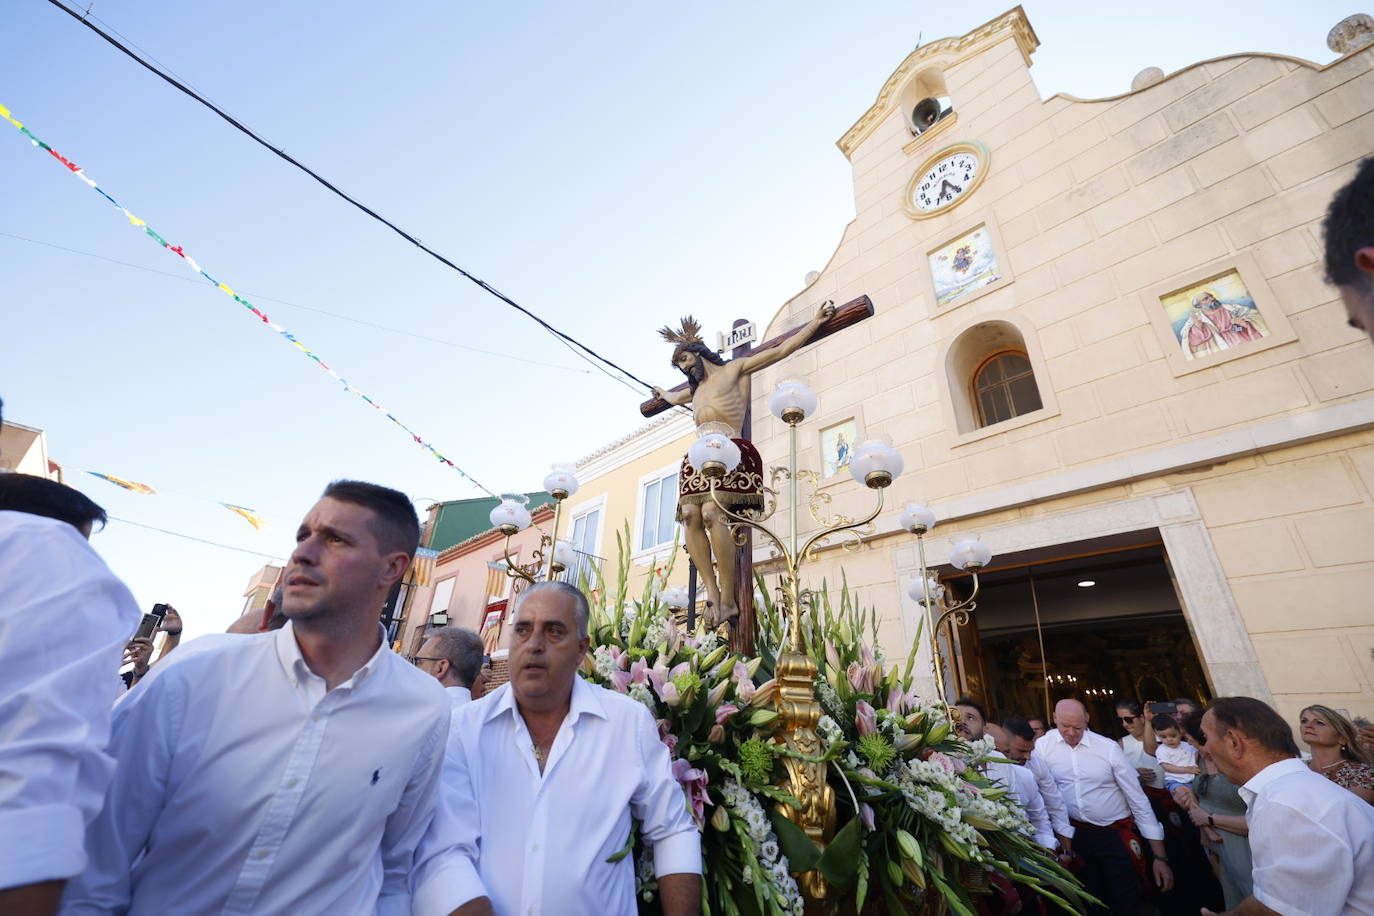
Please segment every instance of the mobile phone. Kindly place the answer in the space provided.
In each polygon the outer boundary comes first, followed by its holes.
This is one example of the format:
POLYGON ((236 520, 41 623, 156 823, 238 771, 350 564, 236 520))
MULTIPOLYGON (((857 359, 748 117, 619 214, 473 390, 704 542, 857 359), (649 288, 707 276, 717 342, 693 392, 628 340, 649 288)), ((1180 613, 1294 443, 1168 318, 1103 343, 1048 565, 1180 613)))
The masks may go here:
POLYGON ((150 638, 153 634, 158 626, 162 621, 163 617, 153 613, 146 613, 142 616, 140 624, 134 638, 150 638))
POLYGON ((1177 711, 1176 704, 1172 702, 1156 702, 1151 704, 1150 711, 1151 715, 1164 715, 1173 716, 1177 711))

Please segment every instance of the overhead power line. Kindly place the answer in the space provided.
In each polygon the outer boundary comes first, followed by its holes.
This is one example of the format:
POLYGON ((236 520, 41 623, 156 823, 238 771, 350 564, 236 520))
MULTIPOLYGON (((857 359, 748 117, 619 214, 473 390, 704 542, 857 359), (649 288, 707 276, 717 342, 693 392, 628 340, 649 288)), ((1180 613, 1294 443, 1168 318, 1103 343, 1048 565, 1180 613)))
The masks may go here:
MULTIPOLYGON (((588 370, 541 361, 505 353, 480 348, 385 325, 330 311, 248 291, 242 290, 243 295, 256 299, 269 301, 333 318, 425 341, 485 355, 581 374, 590 374, 588 370)), ((0 236, 87 257, 201 286, 199 281, 183 274, 169 272, 113 258, 100 254, 1 231, 0 236)))
POLYGON ((235 551, 277 561, 284 562, 286 558, 212 541, 170 530, 132 521, 114 516, 108 516, 109 520, 118 522, 211 546, 235 551))
MULTIPOLYGON (((534 321, 576 352, 582 351, 651 391, 654 387, 548 322, 453 261, 426 245, 415 236, 340 189, 331 182, 281 149, 273 145, 180 80, 142 57, 77 11, 68 7, 58 0, 47 1, 98 35, 122 53, 167 83, 213 112, 223 120, 278 157, 304 172, 330 191, 375 220, 387 226, 397 234, 483 290, 534 321)), ((598 364, 599 369, 612 378, 617 378, 598 364)))

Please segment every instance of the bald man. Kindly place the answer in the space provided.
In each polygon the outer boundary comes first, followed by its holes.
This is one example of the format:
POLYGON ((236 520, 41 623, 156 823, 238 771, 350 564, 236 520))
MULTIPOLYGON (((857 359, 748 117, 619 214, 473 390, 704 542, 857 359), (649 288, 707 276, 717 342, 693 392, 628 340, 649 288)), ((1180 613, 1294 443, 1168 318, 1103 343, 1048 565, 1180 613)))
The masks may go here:
POLYGON ((1088 891, 1108 906, 1103 912, 1131 916, 1136 913, 1143 882, 1148 872, 1161 892, 1172 890, 1173 878, 1163 843, 1164 832, 1141 788, 1137 774, 1116 742, 1089 729, 1089 714, 1081 702, 1068 698, 1055 705, 1054 728, 1037 740, 1034 753, 1048 769, 1063 796, 1074 831, 1073 849, 1085 864, 1081 877, 1088 891), (1150 844, 1154 861, 1148 866, 1137 832, 1150 844))

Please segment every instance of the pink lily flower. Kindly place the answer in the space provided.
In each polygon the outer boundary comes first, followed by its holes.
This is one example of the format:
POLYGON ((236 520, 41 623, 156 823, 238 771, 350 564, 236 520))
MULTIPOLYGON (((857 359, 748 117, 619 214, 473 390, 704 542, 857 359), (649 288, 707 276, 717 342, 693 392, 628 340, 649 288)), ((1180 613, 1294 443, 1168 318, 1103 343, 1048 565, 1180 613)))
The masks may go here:
POLYGON ((731 716, 738 712, 739 708, 733 704, 725 703, 720 706, 716 709, 715 718, 716 723, 723 726, 731 716))
POLYGON ((825 647, 825 655, 828 666, 833 670, 840 670, 843 665, 836 649, 833 644, 827 643, 825 647))
POLYGON ((655 692, 662 696, 662 691, 664 684, 671 676, 665 661, 661 656, 659 660, 652 668, 647 669, 646 674, 655 692))
POLYGON ((703 770, 693 767, 690 762, 679 758, 673 761, 672 767, 674 776, 687 792, 694 819, 700 830, 705 824, 704 810, 705 806, 712 803, 707 790, 708 774, 703 770))
POLYGON ((873 809, 867 802, 861 802, 859 808, 859 814, 862 826, 867 831, 871 832, 876 829, 875 818, 875 814, 873 809))
POLYGON ((876 710, 866 701, 860 700, 856 705, 855 727, 860 737, 876 734, 877 730, 876 710))
POLYGON ((669 681, 663 684, 662 688, 659 692, 662 699, 669 707, 677 707, 681 702, 681 696, 676 685, 669 681))
POLYGON ((624 694, 628 692, 628 687, 631 681, 631 674, 618 670, 612 672, 611 677, 612 687, 618 692, 624 694))
POLYGON ((675 753, 675 749, 678 741, 677 736, 672 732, 670 723, 666 720, 660 719, 657 722, 660 739, 669 750, 670 756, 675 753))
POLYGON ((848 678, 855 692, 863 694, 872 694, 874 687, 873 675, 871 669, 852 662, 848 667, 847 672, 848 678))
POLYGON ((618 667, 624 670, 629 660, 629 655, 616 646, 611 646, 609 651, 612 658, 616 663, 618 667))
POLYGON ((643 659, 638 659, 631 664, 629 670, 629 682, 641 684, 647 683, 649 679, 648 676, 649 668, 643 659))

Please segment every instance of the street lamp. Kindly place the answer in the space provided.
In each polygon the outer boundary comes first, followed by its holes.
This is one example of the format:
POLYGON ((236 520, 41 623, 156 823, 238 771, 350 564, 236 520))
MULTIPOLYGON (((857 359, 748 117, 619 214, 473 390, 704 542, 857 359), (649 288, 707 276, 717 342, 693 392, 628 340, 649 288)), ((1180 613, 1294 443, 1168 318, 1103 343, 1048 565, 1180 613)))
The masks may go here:
POLYGON ((953 625, 963 626, 968 623, 970 614, 976 610, 976 600, 980 586, 978 573, 991 562, 991 550, 975 536, 957 541, 951 553, 949 564, 972 575, 972 590, 968 598, 945 608, 947 593, 945 587, 930 572, 926 559, 924 538, 936 523, 935 513, 928 507, 920 504, 910 504, 905 507, 899 518, 899 525, 916 536, 920 570, 917 578, 908 588, 908 595, 924 609, 931 643, 933 673, 941 702, 947 704, 951 701, 945 686, 939 641, 940 629, 953 617, 953 625))
POLYGON ((491 510, 488 521, 504 535, 504 557, 507 576, 535 584, 541 575, 551 582, 559 573, 576 563, 577 553, 571 544, 557 539, 563 502, 578 491, 579 483, 575 474, 575 466, 569 463, 556 463, 544 480, 545 489, 553 497, 555 506, 552 533, 542 533, 538 545, 532 553, 530 562, 522 566, 517 564, 511 554, 510 543, 512 536, 529 527, 532 521, 528 508, 529 497, 522 493, 508 493, 501 496, 498 505, 491 510))

